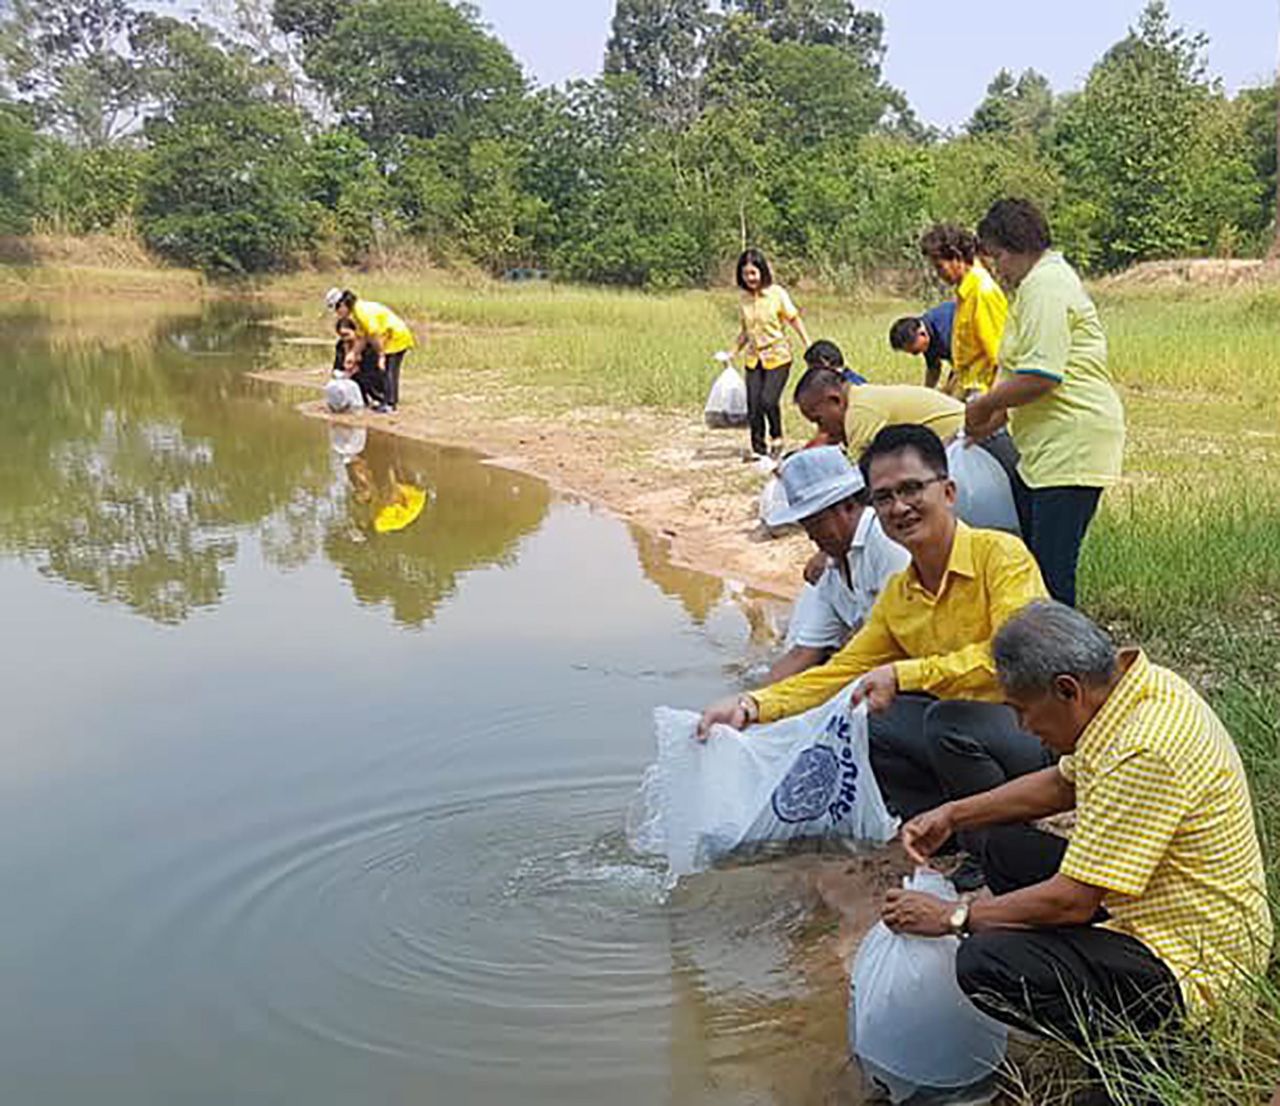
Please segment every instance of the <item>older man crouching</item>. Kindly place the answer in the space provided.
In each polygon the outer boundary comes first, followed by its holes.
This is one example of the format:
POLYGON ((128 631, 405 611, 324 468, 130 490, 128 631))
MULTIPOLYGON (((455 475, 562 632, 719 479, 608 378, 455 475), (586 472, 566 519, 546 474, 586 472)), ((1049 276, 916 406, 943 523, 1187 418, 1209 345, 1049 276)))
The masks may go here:
POLYGON ((1079 1043, 1119 1025, 1142 1034, 1227 1000, 1245 975, 1266 969, 1273 935, 1248 785, 1236 747, 1213 711, 1184 680, 1133 650, 1117 651, 1105 632, 1073 609, 1047 600, 1033 602, 1008 621, 993 638, 993 654, 999 679, 1025 727, 1064 755, 1057 765, 919 815, 902 828, 907 853, 923 862, 957 830, 1001 826, 985 833, 983 862, 993 896, 961 907, 918 893, 890 892, 883 918, 896 931, 921 935, 962 934, 957 964, 958 983, 979 1007, 1008 1024, 1079 1043), (1070 843, 1027 826, 1031 820, 1075 808, 1078 819, 1070 843))

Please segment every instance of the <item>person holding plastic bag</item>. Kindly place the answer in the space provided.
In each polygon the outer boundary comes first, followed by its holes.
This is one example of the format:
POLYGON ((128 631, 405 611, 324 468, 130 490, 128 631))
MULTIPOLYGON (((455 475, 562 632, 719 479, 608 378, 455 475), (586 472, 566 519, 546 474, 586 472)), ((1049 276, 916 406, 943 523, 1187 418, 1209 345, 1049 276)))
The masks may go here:
POLYGON ((867 505, 864 478, 838 447, 828 446, 801 450, 782 463, 779 478, 786 504, 767 520, 771 526, 798 522, 825 559, 825 568, 815 584, 806 583, 794 606, 784 652, 769 670, 768 683, 774 683, 821 663, 866 621, 876 599, 891 577, 910 564, 910 553, 886 536, 874 512, 867 505))
POLYGON ((770 266, 761 251, 750 247, 739 256, 736 268, 736 279, 740 292, 739 308, 741 324, 732 355, 747 351, 746 381, 752 457, 781 457, 783 445, 781 401, 793 359, 786 335, 787 325, 796 331, 805 349, 810 343, 803 321, 786 289, 774 281, 770 266), (766 421, 770 440, 766 447, 766 421))
POLYGON ((882 915, 893 932, 924 936, 965 935, 955 964, 958 983, 977 1005, 1010 1026, 1076 1043, 1088 1058, 1112 1035, 1158 1047, 1158 1031, 1238 1002, 1248 979, 1266 971, 1274 935, 1247 779, 1233 740, 1205 701, 1180 677, 1151 663, 1139 650, 1117 650, 1109 635, 1087 618, 1061 602, 1034 602, 1004 624, 994 638, 993 655, 1003 692, 1032 729, 1063 757, 1057 765, 923 813, 902 828, 903 844, 918 863, 935 854, 953 834, 985 826, 984 862, 993 895, 961 907, 930 894, 890 891, 882 915), (1077 820, 1069 842, 1031 827, 1032 820, 1074 809, 1077 820))
MULTIPOLYGON (((1021 540, 1002 532, 972 529, 954 517, 955 485, 948 475, 946 454, 936 433, 920 426, 890 426, 879 432, 864 455, 871 503, 887 535, 911 553, 910 568, 892 578, 878 598, 864 626, 824 664, 754 692, 722 700, 704 709, 700 730, 704 736, 716 722, 739 728, 795 715, 818 705, 856 680, 855 701, 867 700, 871 711, 869 739, 872 769, 891 809, 907 818, 937 806, 945 799, 977 793, 1045 766, 1051 759, 1039 740, 1020 728, 996 681, 989 643, 1000 626, 1029 602, 1046 594, 1039 570, 1021 540)), ((983 875, 970 864, 963 876, 964 887, 979 884, 983 875)))

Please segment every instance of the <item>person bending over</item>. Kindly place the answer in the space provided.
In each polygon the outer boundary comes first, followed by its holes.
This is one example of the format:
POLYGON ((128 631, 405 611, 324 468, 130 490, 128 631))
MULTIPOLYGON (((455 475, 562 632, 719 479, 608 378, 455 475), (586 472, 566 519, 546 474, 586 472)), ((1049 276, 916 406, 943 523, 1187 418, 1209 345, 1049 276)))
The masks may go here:
POLYGON ((768 683, 773 683, 822 663, 863 625, 875 601, 891 577, 908 566, 911 556, 903 547, 887 538, 874 512, 867 505, 864 477, 837 446, 824 446, 798 452, 783 462, 779 475, 789 507, 776 517, 777 524, 800 523, 821 557, 813 582, 805 584, 794 606, 785 651, 768 672, 768 683))
POLYGON ((954 834, 984 829, 983 862, 993 896, 960 906, 919 893, 890 891, 882 913, 886 924, 897 932, 922 936, 961 935, 956 971, 960 987, 991 1017, 1031 1032, 1074 1042, 1088 1052, 1111 1035, 1150 1038, 1173 1023, 1234 1004, 1245 979, 1265 972, 1274 936, 1247 778, 1234 743, 1215 713, 1187 682, 1135 650, 1117 650, 1109 636, 1087 617, 1058 602, 1043 600, 1029 604, 1004 624, 994 638, 993 658, 1003 693, 1027 727, 1063 756, 1057 765, 924 812, 902 827, 902 840, 911 858, 923 864, 954 834), (1077 821, 1069 842, 1031 827, 1035 819, 1074 809, 1077 821))
MULTIPOLYGON (((886 584, 862 628, 824 664, 762 689, 718 701, 703 711, 698 730, 703 738, 717 722, 737 728, 796 715, 822 703, 852 682, 859 680, 854 699, 868 701, 870 754, 873 771, 890 808, 908 819, 946 800, 974 794, 1048 765, 1051 758, 1038 740, 1020 728, 995 678, 990 641, 998 628, 1031 600, 1046 595, 1037 564, 1019 539, 1003 532, 971 529, 954 516, 955 485, 948 476, 946 455, 938 435, 921 426, 889 426, 879 432, 864 456, 872 505, 888 537, 908 549, 912 564, 886 584)), ((962 876, 971 887, 982 877, 971 865, 962 876)), ((972 853, 981 842, 961 840, 972 853)))
POLYGON ((952 372, 943 389, 962 399, 988 391, 995 384, 1001 343, 1008 311, 1008 303, 1003 290, 977 257, 978 241, 974 234, 951 224, 939 224, 927 231, 921 239, 921 250, 943 282, 955 288, 956 305, 951 336, 952 372))
POLYGON ((824 444, 842 444, 855 464, 879 430, 888 425, 909 424, 927 426, 945 440, 954 436, 964 425, 964 406, 960 401, 935 390, 916 385, 850 384, 837 370, 819 366, 807 370, 796 384, 794 399, 803 416, 818 428, 818 438, 824 444))
POLYGON ((358 327, 358 341, 349 355, 356 364, 366 344, 376 351, 379 368, 385 375, 385 403, 388 410, 394 411, 398 405, 400 373, 404 357, 416 344, 412 331, 396 313, 381 303, 360 298, 354 291, 331 288, 326 294, 325 303, 340 318, 352 318, 358 327))
POLYGON ((956 302, 948 299, 918 316, 903 317, 895 321, 890 328, 889 341, 892 349, 914 356, 923 356, 926 367, 924 386, 931 389, 937 388, 941 379, 942 365, 952 361, 952 336, 956 302))

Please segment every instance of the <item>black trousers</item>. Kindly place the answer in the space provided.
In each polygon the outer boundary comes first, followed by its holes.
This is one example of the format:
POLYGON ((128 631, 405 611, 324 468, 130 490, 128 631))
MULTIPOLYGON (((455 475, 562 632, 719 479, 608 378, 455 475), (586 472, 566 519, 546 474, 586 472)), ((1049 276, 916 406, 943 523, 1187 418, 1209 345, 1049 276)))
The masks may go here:
MULTIPOLYGON (((1029 1032, 1082 1044, 1136 1031, 1145 1037, 1180 1020, 1185 1010, 1178 982, 1169 967, 1137 939, 1093 925, 1037 929, 994 929, 972 935, 961 943, 957 959, 957 982, 975 1004, 996 1019, 1029 1032)), ((1065 840, 1021 824, 988 829, 982 856, 990 888, 998 896, 1048 879, 1058 871, 1066 846, 1065 840)))
MULTIPOLYGON (((1056 758, 1036 737, 1018 728, 1015 711, 1001 704, 956 700, 937 700, 925 695, 900 694, 887 711, 869 716, 868 735, 872 769, 889 808, 905 819, 954 799, 980 793, 1054 763, 1056 758)), ((960 845, 980 858, 986 831, 967 831, 959 836, 960 845)))
POLYGON ((407 351, 401 351, 396 353, 385 355, 385 401, 390 407, 398 406, 400 370, 407 351))
POLYGON ((1081 545, 1100 501, 1101 489, 1096 487, 1067 486, 1032 489, 1015 472, 1011 478, 1024 540, 1039 565, 1050 597, 1071 606, 1076 604, 1076 577, 1081 545))
POLYGON ((781 400, 789 375, 791 363, 777 368, 765 369, 759 364, 747 368, 745 373, 748 405, 748 419, 752 450, 758 454, 765 454, 767 450, 765 435, 766 420, 770 438, 777 440, 782 438, 783 432, 782 425, 781 400))

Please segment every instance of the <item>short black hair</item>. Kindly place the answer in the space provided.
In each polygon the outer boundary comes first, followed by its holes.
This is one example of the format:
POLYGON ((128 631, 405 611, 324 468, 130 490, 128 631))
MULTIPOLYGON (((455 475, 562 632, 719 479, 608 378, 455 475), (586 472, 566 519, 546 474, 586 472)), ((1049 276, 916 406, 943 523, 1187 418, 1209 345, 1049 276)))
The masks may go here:
POLYGON ((739 287, 744 290, 748 290, 743 278, 743 270, 748 263, 754 265, 761 274, 760 288, 768 288, 773 282, 772 271, 763 253, 755 247, 744 249, 739 258, 736 267, 736 281, 739 287))
POLYGON ((336 319, 335 324, 335 330, 340 333, 347 330, 357 330, 358 326, 354 319, 349 316, 336 319))
POLYGON ((797 383, 793 395, 794 401, 798 403, 803 395, 819 389, 839 389, 845 387, 847 383, 838 369, 829 368, 821 366, 815 366, 806 370, 797 383))
POLYGON ((932 260, 962 260, 971 264, 975 259, 978 247, 978 239, 974 234, 954 224, 935 224, 921 237, 920 246, 923 255, 932 260))
POLYGON ((825 339, 818 339, 807 348, 804 353, 804 360, 809 369, 818 368, 839 369, 844 367, 844 360, 842 351, 833 341, 825 339))
POLYGON ((889 343, 894 350, 901 351, 906 350, 919 334, 924 325, 923 320, 918 317, 903 317, 896 320, 892 325, 889 332, 889 343))
POLYGON ((1018 254, 1035 254, 1051 248, 1052 240, 1048 221, 1038 206, 1028 199, 1008 198, 995 202, 979 224, 978 234, 983 246, 993 246, 1018 254))
POLYGON ((355 292, 349 289, 342 291, 338 301, 339 306, 345 306, 349 309, 354 308, 358 298, 355 292))
POLYGON ((949 468, 945 449, 939 436, 928 427, 915 424, 893 424, 881 428, 861 455, 859 462, 865 481, 869 487, 871 462, 878 457, 894 455, 909 449, 914 450, 923 462, 936 476, 945 477, 949 475, 949 468))

